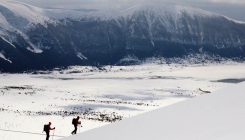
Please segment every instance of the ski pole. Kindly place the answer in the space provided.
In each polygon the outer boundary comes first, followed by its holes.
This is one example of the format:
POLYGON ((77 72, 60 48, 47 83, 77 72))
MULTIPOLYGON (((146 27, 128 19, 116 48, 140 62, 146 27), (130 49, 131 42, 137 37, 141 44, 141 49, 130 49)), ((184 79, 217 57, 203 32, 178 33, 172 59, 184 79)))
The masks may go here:
POLYGON ((81 126, 81 123, 79 126, 79 134, 81 132, 80 130, 81 126))
POLYGON ((53 129, 53 133, 52 140, 54 140, 55 129, 54 131, 53 129))

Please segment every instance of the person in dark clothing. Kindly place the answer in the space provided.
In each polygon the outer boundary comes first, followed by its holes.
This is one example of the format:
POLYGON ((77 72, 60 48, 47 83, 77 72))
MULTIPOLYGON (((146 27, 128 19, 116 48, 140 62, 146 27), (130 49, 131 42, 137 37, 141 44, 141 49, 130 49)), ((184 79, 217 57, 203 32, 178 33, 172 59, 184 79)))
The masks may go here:
POLYGON ((46 133, 46 140, 49 140, 50 134, 50 130, 54 130, 55 128, 56 127, 52 128, 51 129, 51 124, 53 123, 50 122, 46 125, 44 125, 44 130, 46 133))
POLYGON ((71 134, 73 135, 77 133, 77 128, 79 124, 81 124, 80 120, 79 122, 80 117, 78 115, 77 118, 73 118, 72 123, 74 126, 74 132, 73 130, 71 134))

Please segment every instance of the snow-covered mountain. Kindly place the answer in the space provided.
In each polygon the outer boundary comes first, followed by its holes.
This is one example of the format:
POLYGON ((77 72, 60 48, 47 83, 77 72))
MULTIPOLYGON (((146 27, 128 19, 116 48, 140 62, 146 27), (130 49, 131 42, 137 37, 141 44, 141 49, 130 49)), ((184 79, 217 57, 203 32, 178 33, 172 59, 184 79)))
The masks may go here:
POLYGON ((90 9, 46 9, 37 7, 23 3, 12 1, 0 1, 0 65, 2 71, 15 71, 33 69, 51 68, 57 66, 63 66, 79 64, 87 65, 108 64, 116 64, 121 60, 128 56, 139 59, 144 59, 150 57, 181 57, 191 54, 203 54, 218 55, 222 57, 237 57, 243 59, 245 56, 245 24, 231 19, 227 17, 191 7, 185 7, 177 5, 138 5, 130 7, 126 9, 115 10, 111 9, 102 10, 90 9))

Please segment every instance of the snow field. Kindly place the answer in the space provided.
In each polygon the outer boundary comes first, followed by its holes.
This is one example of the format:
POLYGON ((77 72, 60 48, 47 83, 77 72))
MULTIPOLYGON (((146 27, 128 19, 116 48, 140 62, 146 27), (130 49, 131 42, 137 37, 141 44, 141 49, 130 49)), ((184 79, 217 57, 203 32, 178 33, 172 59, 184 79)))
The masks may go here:
MULTIPOLYGON (((55 135, 70 136, 70 132, 73 130, 71 123, 72 118, 78 115, 81 116, 83 127, 79 129, 82 132, 105 125, 116 122, 147 112, 201 95, 205 95, 227 86, 234 85, 234 81, 242 81, 245 76, 244 68, 244 64, 233 63, 229 64, 220 64, 198 65, 185 66, 181 65, 169 65, 147 64, 136 66, 125 66, 105 67, 101 69, 90 67, 74 67, 64 70, 57 69, 53 71, 36 72, 32 74, 0 74, 0 129, 3 129, 41 133, 44 124, 51 121, 56 128, 55 135), (229 79, 234 79, 231 83, 229 79)), ((45 136, 0 131, 1 140, 16 140, 16 137, 23 139, 43 139, 45 136)), ((54 137, 54 139, 60 139, 60 137, 54 137)))

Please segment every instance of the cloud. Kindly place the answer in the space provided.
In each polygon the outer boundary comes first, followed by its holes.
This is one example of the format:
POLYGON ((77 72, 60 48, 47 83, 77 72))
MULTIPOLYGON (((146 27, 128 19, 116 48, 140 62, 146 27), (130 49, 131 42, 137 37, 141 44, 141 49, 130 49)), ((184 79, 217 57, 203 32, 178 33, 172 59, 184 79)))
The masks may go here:
POLYGON ((159 5, 162 4, 178 4, 186 6, 201 7, 205 7, 205 9, 211 9, 209 8, 215 9, 217 8, 222 10, 222 6, 224 5, 228 5, 224 8, 227 10, 231 5, 240 7, 241 6, 245 7, 245 0, 170 0, 172 1, 166 0, 15 0, 18 1, 26 2, 28 3, 37 6, 45 8, 55 8, 76 9, 82 8, 93 9, 109 9, 114 8, 119 9, 123 9, 134 6, 134 5, 145 4, 154 4, 154 3, 159 5))
POLYGON ((224 3, 237 4, 245 4, 245 1, 243 0, 209 0, 209 2, 218 3, 224 3))
MULTIPOLYGON (((158 3, 165 2, 170 2, 169 0, 16 0, 25 2, 34 3, 40 5, 48 5, 52 6, 57 5, 67 5, 65 6, 74 5, 80 6, 85 5, 104 5, 109 4, 109 5, 113 4, 117 5, 121 4, 123 5, 135 3, 152 3, 156 2, 158 3)), ((171 2, 174 3, 184 4, 201 3, 215 3, 220 4, 218 3, 231 4, 245 4, 245 0, 172 0, 171 2)))

